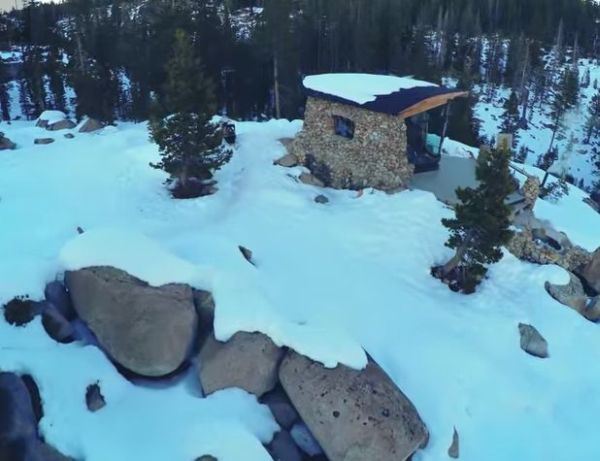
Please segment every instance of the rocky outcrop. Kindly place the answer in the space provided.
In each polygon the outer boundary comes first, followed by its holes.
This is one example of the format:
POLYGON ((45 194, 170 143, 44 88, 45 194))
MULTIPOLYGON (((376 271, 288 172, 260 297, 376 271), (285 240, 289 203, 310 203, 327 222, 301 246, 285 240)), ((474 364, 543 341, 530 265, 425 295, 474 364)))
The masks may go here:
POLYGON ((547 342, 535 327, 525 324, 520 323, 518 327, 520 335, 520 346, 526 353, 539 358, 546 358, 549 356, 548 351, 548 346, 547 342))
POLYGON ((582 272, 582 276, 586 281, 590 287, 600 294, 600 247, 594 253, 591 259, 585 267, 582 272))
POLYGON ((599 297, 591 299, 586 294, 582 283, 576 275, 570 273, 570 282, 566 285, 556 285, 546 282, 545 287, 548 293, 559 302, 573 309, 590 321, 596 322, 600 321, 600 306, 597 301, 599 297))
POLYGON ((277 383, 277 369, 283 353, 268 337, 260 333, 252 333, 238 332, 228 341, 224 343, 216 340, 213 335, 209 336, 202 347, 199 356, 199 375, 202 388, 207 395, 222 389, 234 387, 240 388, 259 397, 274 388, 277 383))
POLYGON ((294 352, 289 352, 280 366, 279 375, 281 384, 302 418, 318 441, 330 461, 360 461, 364 460, 391 461, 404 461, 428 441, 428 432, 415 407, 378 365, 371 360, 364 370, 354 370, 341 365, 334 369, 329 369, 294 352))
POLYGON ((65 279, 74 306, 79 316, 95 334, 100 344, 115 361, 124 367, 140 375, 154 377, 166 375, 178 369, 187 358, 195 338, 198 319, 194 306, 191 287, 185 285, 175 284, 153 287, 121 270, 109 267, 94 267, 66 273, 65 279))
POLYGON ((573 274, 570 274, 570 282, 566 285, 557 285, 546 282, 545 287, 549 294, 560 303, 570 307, 579 312, 581 312, 585 310, 587 303, 587 298, 582 284, 578 277, 573 274))
POLYGON ((578 246, 571 245, 566 238, 562 237, 560 243, 549 236, 541 229, 537 229, 533 232, 530 228, 522 231, 514 233, 512 238, 506 247, 513 255, 522 260, 542 265, 555 264, 569 271, 576 271, 586 265, 592 256, 584 249, 578 246))
POLYGON ((81 133, 89 133, 97 131, 103 129, 105 125, 101 122, 93 118, 87 118, 84 123, 83 123, 79 129, 80 134, 81 133))

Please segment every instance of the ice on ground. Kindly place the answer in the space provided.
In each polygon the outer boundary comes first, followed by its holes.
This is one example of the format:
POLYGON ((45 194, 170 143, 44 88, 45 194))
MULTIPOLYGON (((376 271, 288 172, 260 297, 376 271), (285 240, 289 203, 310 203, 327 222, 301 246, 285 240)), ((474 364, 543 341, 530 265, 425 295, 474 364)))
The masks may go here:
MULTIPOLYGON (((439 221, 452 213, 430 194, 415 190, 392 195, 367 190, 360 197, 353 191, 321 190, 331 200, 326 207, 313 202, 317 191, 296 181, 290 170, 272 164, 286 152, 277 139, 293 137, 302 125, 279 120, 270 123, 237 123, 238 148, 230 163, 217 173, 219 193, 195 200, 174 201, 164 187, 165 174, 148 166, 157 160, 157 148, 149 143, 146 125, 122 124, 98 137, 84 134, 40 148, 30 142, 40 132, 32 123, 14 122, 5 133, 24 148, 0 154, 0 304, 22 293, 41 299, 44 286, 70 263, 96 262, 96 251, 91 260, 79 260, 96 244, 119 264, 118 251, 108 248, 111 238, 117 249, 141 237, 143 241, 131 255, 147 251, 158 261, 177 259, 174 276, 208 272, 216 300, 215 332, 224 339, 237 329, 267 332, 278 344, 287 344, 323 363, 362 364, 365 348, 416 405, 431 433, 430 445, 414 457, 415 461, 445 461, 454 426, 460 432, 462 461, 554 460, 598 460, 597 423, 599 413, 600 329, 546 294, 544 282, 565 283, 568 273, 556 267, 527 264, 509 255, 492 268, 480 291, 472 296, 456 295, 430 276, 430 266, 447 260, 451 251, 443 246, 448 234, 439 221), (518 323, 532 323, 549 342, 550 359, 539 360, 520 350, 518 323), (253 250, 254 267, 240 255, 238 244, 253 250), (78 225, 86 232, 77 236, 78 225)), ((233 390, 201 400, 191 377, 165 390, 150 390, 124 381, 98 349, 75 344, 64 346, 50 342, 37 321, 22 330, 0 322, 0 369, 31 373, 39 382, 46 413, 40 427, 46 440, 68 454, 94 460, 128 461, 132 459, 188 461, 219 444, 218 459, 260 461, 269 459, 262 446, 275 427, 256 401, 233 390), (82 392, 91 379, 102 381, 108 406, 94 415, 87 415, 82 392)), ((576 245, 600 246, 596 212, 581 207, 578 221, 560 210, 579 206, 580 197, 573 193, 551 208, 553 224, 567 230, 576 245)), ((155 266, 147 270, 128 266, 127 257, 120 264, 158 283, 168 277, 155 266)))
POLYGON ((386 95, 402 90, 428 86, 433 87, 438 86, 428 82, 416 80, 408 77, 400 77, 385 75, 364 74, 356 73, 338 73, 336 74, 325 74, 309 76, 304 79, 303 83, 306 88, 326 94, 335 96, 361 104, 373 101, 379 96, 386 95))

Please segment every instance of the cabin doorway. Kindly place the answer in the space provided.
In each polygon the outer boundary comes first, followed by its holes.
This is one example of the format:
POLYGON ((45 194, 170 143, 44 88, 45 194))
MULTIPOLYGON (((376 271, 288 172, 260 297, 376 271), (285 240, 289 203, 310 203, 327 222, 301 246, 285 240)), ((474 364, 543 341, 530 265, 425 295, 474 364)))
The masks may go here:
POLYGON ((406 119, 407 135, 407 155, 410 163, 414 165, 415 173, 419 173, 438 170, 441 158, 441 151, 447 125, 448 105, 444 107, 415 115, 406 119))

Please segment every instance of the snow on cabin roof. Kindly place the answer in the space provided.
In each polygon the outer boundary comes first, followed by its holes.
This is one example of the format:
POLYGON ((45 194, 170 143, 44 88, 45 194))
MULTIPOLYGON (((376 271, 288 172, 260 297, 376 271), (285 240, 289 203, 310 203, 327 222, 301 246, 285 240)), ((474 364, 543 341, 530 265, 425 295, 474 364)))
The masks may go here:
POLYGON ((373 111, 394 115, 398 115, 429 99, 433 101, 432 105, 426 106, 425 110, 429 110, 442 104, 455 97, 462 96, 466 93, 444 87, 428 82, 418 80, 408 77, 401 77, 386 75, 351 73, 344 73, 340 74, 325 74, 308 76, 302 81, 308 95, 319 98, 360 107, 373 111))

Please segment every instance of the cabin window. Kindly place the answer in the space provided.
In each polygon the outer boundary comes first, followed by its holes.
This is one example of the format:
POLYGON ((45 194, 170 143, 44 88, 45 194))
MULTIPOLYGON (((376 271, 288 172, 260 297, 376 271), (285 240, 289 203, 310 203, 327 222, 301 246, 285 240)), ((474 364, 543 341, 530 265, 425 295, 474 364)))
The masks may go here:
POLYGON ((340 116, 334 115, 333 117, 335 134, 343 137, 349 139, 353 139, 355 130, 355 123, 351 120, 347 118, 340 116))

